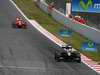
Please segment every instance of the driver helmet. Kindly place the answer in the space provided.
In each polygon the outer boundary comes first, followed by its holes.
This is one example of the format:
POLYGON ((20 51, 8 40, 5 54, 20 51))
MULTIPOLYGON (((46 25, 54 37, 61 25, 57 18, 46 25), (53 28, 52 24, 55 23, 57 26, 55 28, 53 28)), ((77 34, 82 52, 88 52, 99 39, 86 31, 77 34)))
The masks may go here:
POLYGON ((71 45, 67 45, 66 48, 69 52, 70 51, 72 50, 72 46, 71 45))
POLYGON ((21 19, 18 17, 16 17, 16 21, 19 21, 21 19))

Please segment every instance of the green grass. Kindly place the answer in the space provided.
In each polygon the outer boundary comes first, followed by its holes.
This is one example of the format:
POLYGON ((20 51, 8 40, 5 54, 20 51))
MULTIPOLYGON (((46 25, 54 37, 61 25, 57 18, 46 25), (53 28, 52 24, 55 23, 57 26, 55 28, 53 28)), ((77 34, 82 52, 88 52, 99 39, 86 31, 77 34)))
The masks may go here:
MULTIPOLYGON (((21 9, 24 13, 25 14, 26 14, 28 18, 36 20, 37 22, 43 26, 43 27, 56 36, 60 39, 64 41, 65 42, 71 42, 71 43, 75 49, 76 48, 78 50, 80 50, 80 47, 83 41, 87 39, 83 37, 77 33, 74 32, 71 38, 63 38, 58 35, 59 30, 63 27, 63 25, 58 23, 59 22, 57 22, 49 15, 45 13, 40 9, 39 10, 38 6, 35 4, 36 3, 31 0, 14 0, 15 2, 21 9)), ((100 52, 83 52, 84 54, 92 58, 93 60, 100 61, 100 57, 99 59, 100 55, 100 52)))

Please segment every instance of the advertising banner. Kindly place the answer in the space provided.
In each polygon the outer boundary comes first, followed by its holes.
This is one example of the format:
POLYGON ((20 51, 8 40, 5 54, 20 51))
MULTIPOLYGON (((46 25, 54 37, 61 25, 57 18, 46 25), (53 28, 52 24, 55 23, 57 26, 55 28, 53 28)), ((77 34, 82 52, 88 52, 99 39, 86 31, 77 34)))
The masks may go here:
POLYGON ((68 29, 61 29, 59 32, 60 36, 63 37, 71 37, 72 35, 72 31, 68 29))
POLYGON ((100 13, 100 0, 72 0, 72 11, 75 12, 85 12, 96 13, 100 13))
POLYGON ((83 51, 95 51, 96 53, 97 49, 97 44, 91 41, 87 41, 85 42, 84 42, 81 48, 83 51))

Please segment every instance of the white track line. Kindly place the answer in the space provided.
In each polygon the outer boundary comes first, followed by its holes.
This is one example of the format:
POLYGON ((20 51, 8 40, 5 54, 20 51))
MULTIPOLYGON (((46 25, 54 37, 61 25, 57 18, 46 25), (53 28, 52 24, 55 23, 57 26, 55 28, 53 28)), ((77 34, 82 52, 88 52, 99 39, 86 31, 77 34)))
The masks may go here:
POLYGON ((50 71, 59 71, 63 70, 63 71, 67 69, 62 69, 50 68, 38 67, 25 67, 13 66, 1 66, 0 64, 0 68, 7 69, 14 69, 27 70, 35 70, 33 71, 38 70, 45 72, 47 72, 47 70, 50 71))
POLYGON ((37 31, 39 31, 44 35, 55 43, 60 46, 65 45, 67 45, 62 41, 60 40, 52 34, 45 29, 41 26, 34 20, 29 20, 29 21, 33 26, 34 27, 37 29, 39 30, 37 31))
POLYGON ((22 69, 35 70, 47 70, 45 68, 39 67, 24 67, 12 66, 4 66, 0 65, 0 68, 4 68, 8 69, 6 68, 10 69, 8 68, 13 69, 22 69))
MULTIPOLYGON (((55 43, 60 46, 64 44, 65 44, 65 43, 57 38, 52 34, 50 33, 36 22, 37 21, 33 20, 30 21, 26 16, 19 8, 12 0, 9 0, 16 8, 24 17, 27 21, 29 21, 32 25, 33 26, 44 35, 55 43), (36 27, 36 25, 37 25, 37 26, 36 27), (39 28, 38 29, 38 27, 39 27, 39 28), (41 29, 42 29, 42 30, 41 31, 41 29), (51 36, 50 37, 50 35, 51 35, 51 36)), ((88 64, 87 64, 86 60, 90 60, 90 62, 94 62, 92 60, 82 54, 82 59, 83 61, 82 62, 92 69, 99 73, 100 73, 100 71, 98 71, 92 67, 88 64)))

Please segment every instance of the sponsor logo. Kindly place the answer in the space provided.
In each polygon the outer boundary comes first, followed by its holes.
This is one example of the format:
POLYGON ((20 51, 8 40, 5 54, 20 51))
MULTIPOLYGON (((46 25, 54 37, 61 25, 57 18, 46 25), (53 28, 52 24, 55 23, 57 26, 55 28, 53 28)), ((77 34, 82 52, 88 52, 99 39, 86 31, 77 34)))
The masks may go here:
POLYGON ((97 44, 91 41, 85 41, 82 45, 81 49, 84 51, 97 51, 97 44))
POLYGON ((82 9, 86 11, 91 7, 93 6, 93 1, 91 0, 87 0, 87 2, 83 1, 85 0, 80 0, 80 5, 82 9))
POLYGON ((72 31, 68 29, 62 29, 59 31, 59 35, 62 37, 71 37, 72 35, 72 31))
POLYGON ((72 11, 81 12, 91 12, 100 13, 100 0, 72 0, 72 11))

